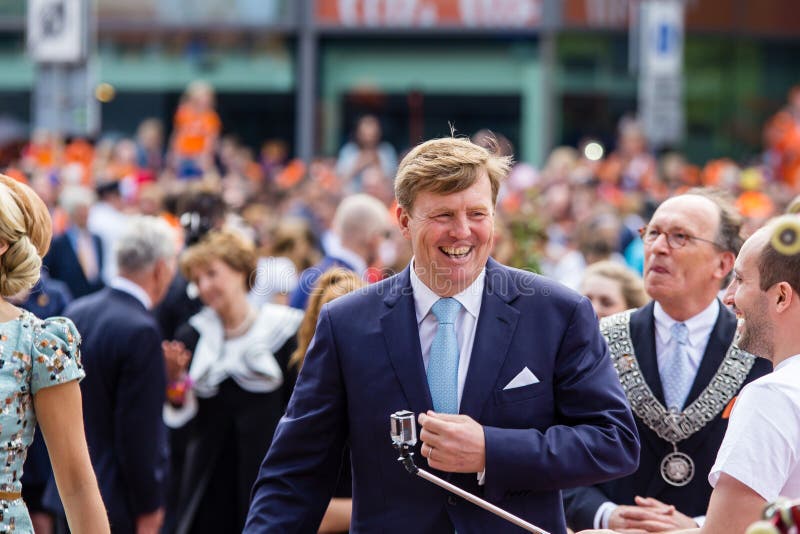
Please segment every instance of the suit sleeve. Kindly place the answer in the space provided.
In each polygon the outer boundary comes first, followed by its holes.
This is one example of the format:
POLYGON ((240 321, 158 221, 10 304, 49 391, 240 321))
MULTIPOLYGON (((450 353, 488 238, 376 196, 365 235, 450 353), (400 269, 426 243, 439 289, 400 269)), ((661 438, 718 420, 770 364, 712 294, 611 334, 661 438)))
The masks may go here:
POLYGON ((484 426, 486 449, 486 495, 491 499, 500 499, 508 491, 527 490, 544 491, 589 485, 624 476, 634 471, 638 464, 640 445, 633 417, 618 378, 610 359, 607 345, 599 330, 597 321, 588 300, 583 297, 572 310, 555 359, 553 382, 555 410, 555 423, 543 432, 536 429, 509 429, 484 426))
POLYGON ((134 516, 152 512, 163 505, 168 456, 165 429, 162 419, 162 408, 165 401, 166 376, 160 336, 156 328, 137 328, 131 335, 128 346, 135 347, 121 365, 116 396, 114 419, 116 427, 114 434, 119 466, 126 485, 129 489, 129 503, 134 516))
POLYGON ((326 305, 321 312, 315 335, 310 346, 286 413, 279 423, 272 444, 264 461, 253 489, 250 508, 244 532, 254 534, 268 531, 272 533, 315 532, 336 486, 348 424, 345 393, 336 343, 326 305))
POLYGON ((597 486, 584 486, 565 490, 563 493, 563 498, 565 513, 567 524, 573 529, 577 531, 594 528, 594 521, 596 513, 602 504, 606 502, 614 502, 597 486))

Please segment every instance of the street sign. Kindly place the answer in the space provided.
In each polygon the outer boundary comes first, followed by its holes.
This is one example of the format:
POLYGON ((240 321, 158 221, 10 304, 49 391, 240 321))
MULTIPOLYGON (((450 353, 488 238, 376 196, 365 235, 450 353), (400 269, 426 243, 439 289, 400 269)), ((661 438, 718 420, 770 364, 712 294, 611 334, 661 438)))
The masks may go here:
POLYGON ((657 149, 665 146, 678 144, 683 140, 685 127, 683 96, 683 58, 684 4, 682 0, 647 0, 641 3, 639 13, 640 50, 638 99, 639 103, 639 117, 651 147, 657 149))
POLYGON ((34 127, 66 135, 95 135, 99 130, 99 104, 94 95, 94 72, 89 58, 92 47, 93 13, 90 0, 28 0, 28 50, 31 57, 36 63, 36 81, 32 96, 32 111, 34 127))
POLYGON ((31 56, 38 63, 73 63, 85 59, 87 50, 86 41, 86 31, 85 0, 28 0, 27 35, 28 49, 31 56))

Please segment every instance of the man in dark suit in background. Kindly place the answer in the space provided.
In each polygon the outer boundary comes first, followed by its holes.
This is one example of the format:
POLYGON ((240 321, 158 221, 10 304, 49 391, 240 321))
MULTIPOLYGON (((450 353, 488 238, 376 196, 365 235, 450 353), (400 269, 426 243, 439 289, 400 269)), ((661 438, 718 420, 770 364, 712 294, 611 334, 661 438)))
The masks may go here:
POLYGON ((77 298, 94 292, 104 287, 102 276, 103 266, 103 247, 100 237, 90 232, 87 225, 89 209, 94 200, 94 192, 82 186, 68 186, 62 192, 59 198, 59 203, 68 215, 69 225, 65 232, 53 240, 47 255, 42 260, 50 277, 66 283, 73 297, 77 298))
POLYGON ((161 333, 150 309, 163 298, 175 272, 175 239, 172 229, 162 220, 150 217, 138 217, 132 219, 118 242, 117 257, 118 276, 102 291, 74 301, 65 312, 75 323, 83 338, 82 353, 87 376, 81 383, 87 440, 103 498, 108 510, 110 522, 115 533, 158 533, 162 520, 168 461, 166 431, 162 418, 166 382, 161 333))
POLYGON ((305 309, 310 294, 321 275, 328 270, 337 267, 349 270, 364 278, 368 267, 378 258, 380 246, 389 230, 390 219, 388 211, 381 201, 367 194, 356 194, 344 198, 338 207, 334 216, 331 233, 323 259, 315 265, 303 271, 300 275, 297 287, 290 296, 289 306, 300 309, 305 309))
POLYGON ((402 273, 325 305, 288 409, 279 426, 254 488, 246 532, 315 532, 335 486, 345 441, 351 446, 354 510, 350 532, 473 534, 511 531, 511 524, 405 471, 389 441, 389 415, 407 408, 419 414, 421 444, 414 448, 423 465, 456 484, 555 534, 565 533, 560 488, 603 481, 628 474, 636 468, 639 446, 633 421, 589 300, 547 279, 500 265, 488 257, 493 241, 495 204, 500 181, 508 173, 509 158, 496 156, 465 139, 446 138, 429 141, 413 149, 401 163, 396 182, 397 214, 403 236, 411 241, 415 259, 402 273))
POLYGON ((703 522, 711 493, 707 478, 726 430, 730 408, 742 386, 770 371, 769 363, 732 346, 737 324, 736 317, 718 298, 741 246, 741 218, 729 201, 712 190, 696 189, 663 202, 642 232, 645 250, 644 288, 655 301, 637 310, 604 318, 600 327, 609 344, 612 357, 634 413, 642 445, 639 469, 634 474, 617 480, 564 492, 568 524, 575 530, 598 528, 662 531, 696 527, 703 522))

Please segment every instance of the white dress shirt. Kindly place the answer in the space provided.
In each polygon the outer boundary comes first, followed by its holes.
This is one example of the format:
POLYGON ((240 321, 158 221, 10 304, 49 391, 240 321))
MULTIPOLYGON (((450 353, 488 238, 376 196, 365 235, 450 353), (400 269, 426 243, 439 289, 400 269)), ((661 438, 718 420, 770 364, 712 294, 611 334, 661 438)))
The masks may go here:
POLYGON ((364 259, 357 253, 343 246, 339 239, 330 241, 329 248, 326 248, 326 255, 346 262, 353 270, 357 274, 363 278, 367 270, 368 266, 364 259))
POLYGON ((126 278, 119 276, 115 276, 109 284, 109 287, 121 291, 134 297, 148 310, 152 309, 153 305, 152 301, 147 293, 142 287, 126 278))
MULTIPOLYGON (((689 359, 689 369, 696 375, 706 349, 711 332, 719 316, 719 303, 715 298, 708 307, 698 314, 682 322, 688 327, 688 342, 685 349, 689 359)), ((671 329, 673 325, 679 322, 668 315, 657 301, 654 307, 654 313, 656 337, 656 353, 659 371, 661 373, 667 358, 674 354, 674 345, 675 341, 671 339, 671 329)))
MULTIPOLYGON (((455 328, 459 349, 458 380, 458 404, 460 405, 472 352, 485 283, 485 269, 483 269, 473 283, 461 292, 453 296, 461 305, 455 324, 455 328)), ((441 297, 432 291, 417 275, 414 270, 414 264, 412 259, 410 275, 423 360, 426 371, 430 357, 430 350, 439 324, 437 319, 431 311, 432 307, 441 297)))
MULTIPOLYGON (((461 305, 454 326, 459 347, 458 382, 458 405, 460 406, 464 387, 469 366, 485 284, 485 267, 473 283, 461 292, 453 296, 461 305)), ((414 269, 414 259, 412 258, 410 270, 410 279, 412 288, 424 367, 426 371, 429 363, 431 346, 438 328, 438 318, 430 311, 432 307, 441 297, 432 291, 417 275, 414 269)), ((478 484, 483 485, 485 480, 485 469, 477 474, 478 484)))

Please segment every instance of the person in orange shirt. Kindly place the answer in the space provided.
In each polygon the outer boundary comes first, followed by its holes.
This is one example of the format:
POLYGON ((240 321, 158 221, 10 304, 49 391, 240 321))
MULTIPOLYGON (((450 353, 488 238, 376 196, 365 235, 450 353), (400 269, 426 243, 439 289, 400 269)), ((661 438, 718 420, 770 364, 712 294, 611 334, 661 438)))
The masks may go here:
POLYGON ((625 116, 619 123, 617 147, 601 165, 597 172, 602 184, 613 186, 623 191, 647 191, 656 182, 656 162, 648 150, 646 137, 641 125, 634 119, 625 116))
POLYGON ((63 140, 56 134, 44 129, 37 129, 33 133, 29 144, 24 147, 22 154, 22 170, 28 173, 32 173, 36 171, 50 171, 58 167, 61 163, 63 148, 63 140))
POLYGON ((214 108, 215 102, 215 93, 211 85, 203 81, 193 81, 187 88, 174 118, 174 128, 171 143, 171 160, 179 178, 193 178, 200 177, 213 166, 213 155, 221 129, 221 121, 214 108))
POLYGON ((777 178, 797 190, 800 186, 800 84, 791 87, 788 96, 788 105, 769 120, 765 128, 765 140, 768 151, 771 155, 774 163, 777 178))
POLYGON ((76 137, 69 142, 64 149, 63 159, 65 165, 73 164, 77 164, 81 170, 80 177, 80 184, 89 187, 93 187, 92 164, 94 157, 94 148, 91 142, 84 138, 76 137))

